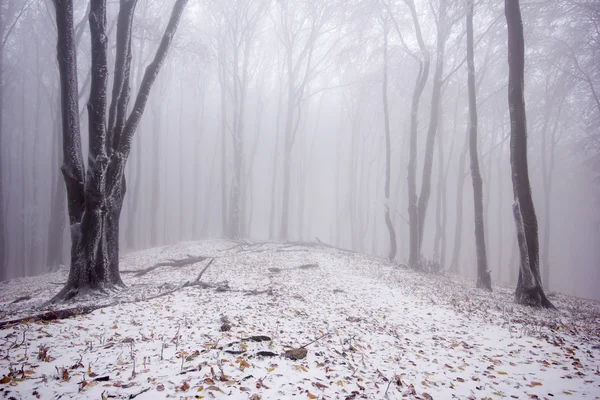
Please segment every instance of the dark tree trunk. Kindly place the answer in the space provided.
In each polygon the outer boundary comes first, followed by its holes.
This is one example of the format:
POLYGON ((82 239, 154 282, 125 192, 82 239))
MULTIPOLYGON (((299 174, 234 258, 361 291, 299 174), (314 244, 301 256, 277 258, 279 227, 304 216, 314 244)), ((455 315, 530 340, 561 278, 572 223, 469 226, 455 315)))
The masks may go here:
POLYGON ((419 60, 419 70, 413 93, 411 109, 410 128, 409 160, 408 167, 408 204, 409 226, 409 242, 410 242, 408 263, 411 268, 419 268, 421 257, 419 225, 419 210, 416 184, 417 156, 417 142, 418 120, 419 102, 429 75, 430 61, 430 56, 426 46, 423 40, 420 26, 416 12, 414 1, 406 2, 410 7, 413 21, 423 60, 419 60))
POLYGON ((521 259, 521 263, 515 298, 518 303, 538 307, 553 307, 552 303, 546 298, 542 285, 539 266, 539 256, 538 225, 530 187, 527 157, 527 143, 526 116, 524 98, 524 43, 523 28, 519 0, 505 0, 505 13, 508 31, 508 51, 509 79, 508 96, 511 126, 511 162, 513 189, 515 202, 513 209, 517 230, 521 259))
POLYGON ((468 75, 469 111, 469 136, 470 166, 473 186, 474 206, 475 236, 477 267, 477 287, 482 289, 491 290, 491 277, 487 262, 487 255, 485 241, 485 235, 483 209, 483 187, 479 164, 477 148, 477 111, 475 78, 473 20, 474 4, 472 0, 468 6, 467 19, 466 25, 467 29, 467 53, 468 75))
POLYGON ((131 55, 131 28, 136 1, 122 1, 118 17, 116 54, 112 101, 108 113, 108 125, 106 119, 108 74, 106 28, 106 2, 102 0, 91 2, 89 21, 92 47, 90 99, 88 103, 89 135, 89 164, 86 176, 82 156, 79 119, 76 49, 74 38, 72 0, 54 0, 58 35, 57 53, 61 85, 64 173, 67 190, 72 239, 71 252, 71 267, 65 287, 54 297, 53 301, 67 300, 75 296, 92 291, 101 291, 123 285, 119 272, 119 220, 125 193, 124 167, 131 150, 131 142, 145 108, 150 90, 163 63, 187 0, 177 0, 170 19, 153 61, 147 69, 131 113, 127 117, 131 55))

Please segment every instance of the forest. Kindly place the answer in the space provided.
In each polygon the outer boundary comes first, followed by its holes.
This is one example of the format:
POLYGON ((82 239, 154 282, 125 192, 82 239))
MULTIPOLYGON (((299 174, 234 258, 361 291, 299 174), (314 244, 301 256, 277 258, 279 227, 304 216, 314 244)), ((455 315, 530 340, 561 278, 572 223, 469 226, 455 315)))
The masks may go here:
POLYGON ((0 394, 7 398, 275 398, 418 398, 596 398, 600 393, 600 246, 600 2, 591 0, 173 0, 0 0, 0 394))

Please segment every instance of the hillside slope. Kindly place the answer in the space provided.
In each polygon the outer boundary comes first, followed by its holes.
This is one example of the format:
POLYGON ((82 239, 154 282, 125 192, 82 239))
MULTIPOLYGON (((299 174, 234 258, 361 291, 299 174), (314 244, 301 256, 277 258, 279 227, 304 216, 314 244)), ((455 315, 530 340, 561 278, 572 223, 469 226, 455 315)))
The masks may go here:
MULTIPOLYGON (((351 399, 412 398, 416 399, 545 398, 600 399, 600 304, 557 294, 552 299, 559 311, 534 310, 513 304, 511 289, 496 287, 493 295, 474 289, 472 283, 459 278, 419 274, 371 257, 316 245, 211 241, 186 243, 129 254, 122 259, 123 278, 129 288, 102 298, 90 298, 62 307, 113 304, 84 315, 50 322, 21 323, 0 328, 0 397, 21 399, 38 398, 174 398, 283 399, 296 398, 351 399), (208 259, 183 267, 165 266, 147 269, 164 260, 179 260, 202 255, 208 259), (211 259, 215 259, 202 276, 203 285, 181 286, 194 280, 211 259)), ((57 273, 0 283, 0 322, 45 311, 45 303, 66 279, 66 270, 57 273), (32 298, 11 303, 24 295, 32 298)))

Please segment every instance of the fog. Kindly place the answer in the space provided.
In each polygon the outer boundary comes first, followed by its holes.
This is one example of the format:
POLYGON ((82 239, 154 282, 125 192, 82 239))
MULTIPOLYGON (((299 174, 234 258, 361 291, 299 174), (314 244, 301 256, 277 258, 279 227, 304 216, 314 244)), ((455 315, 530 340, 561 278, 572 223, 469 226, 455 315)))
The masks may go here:
MULTIPOLYGON (((398 1, 295 0, 291 1, 219 0, 190 2, 184 12, 172 46, 153 87, 126 166, 127 191, 121 216, 120 243, 122 254, 148 248, 220 237, 283 241, 320 241, 342 248, 387 257, 391 247, 384 209, 388 206, 398 249, 393 262, 409 262, 409 226, 407 181, 413 92, 420 69, 420 50, 409 3, 398 1), (386 96, 390 138, 390 199, 386 199, 386 96)), ((525 39, 525 99, 527 110, 529 171, 539 227, 541 269, 550 269, 545 289, 600 300, 600 247, 599 182, 600 92, 600 9, 594 1, 521 1, 525 39)), ((0 280, 40 274, 69 263, 70 240, 65 187, 60 168, 62 161, 59 76, 56 59, 56 22, 51 0, 3 0, 0 4, 1 60, 1 180, 5 253, 0 280)), ((431 187, 423 231, 422 256, 442 270, 477 277, 472 186, 469 167, 465 3, 457 0, 415 0, 415 12, 432 61, 417 113, 416 192, 421 193, 427 132, 433 119, 439 118, 434 144, 431 187), (440 98, 433 96, 436 72, 441 83, 440 98), (439 114, 431 115, 438 99, 439 114)), ((476 2, 474 25, 479 160, 483 183, 485 238, 493 283, 515 284, 519 270, 519 251, 512 210, 513 194, 510 159, 507 44, 503 2, 484 0, 476 2)), ((145 66, 153 59, 174 2, 139 0, 133 23, 131 88, 137 94, 145 66)), ((87 2, 75 2, 75 33, 82 35, 77 48, 83 154, 88 154, 87 113, 91 61, 87 2)), ((109 88, 112 83, 118 2, 108 1, 109 88)))

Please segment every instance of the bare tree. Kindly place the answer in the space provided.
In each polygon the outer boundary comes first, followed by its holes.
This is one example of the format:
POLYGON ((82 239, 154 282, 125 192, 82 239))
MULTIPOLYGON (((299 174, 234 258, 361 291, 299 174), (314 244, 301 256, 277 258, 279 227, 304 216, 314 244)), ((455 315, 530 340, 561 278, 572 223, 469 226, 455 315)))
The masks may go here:
POLYGON ((524 95, 524 43, 523 28, 519 0, 505 0, 505 13, 508 31, 508 52, 509 78, 508 97, 511 125, 511 162, 513 189, 515 202, 513 208, 521 257, 519 274, 515 296, 517 303, 538 307, 553 307, 552 303, 546 298, 541 281, 539 263, 538 223, 532 198, 527 159, 527 141, 526 118, 524 95))
POLYGON ((118 15, 115 68, 111 104, 107 105, 108 64, 106 32, 106 0, 91 1, 89 22, 92 48, 90 97, 88 103, 89 139, 89 150, 87 175, 82 155, 78 100, 77 59, 73 21, 73 0, 54 0, 58 38, 57 51, 61 88, 63 143, 63 173, 67 190, 69 216, 71 228, 71 265, 68 279, 64 288, 54 297, 53 301, 65 300, 89 291, 96 291, 123 286, 119 271, 119 219, 126 188, 124 173, 126 162, 131 150, 131 142, 145 108, 151 88, 164 61, 187 0, 177 0, 154 59, 147 68, 132 111, 127 115, 128 102, 130 93, 131 37, 133 17, 137 1, 122 0, 118 15))
POLYGON ((474 52, 473 17, 474 9, 474 0, 469 0, 466 22, 467 32, 467 53, 468 75, 469 113, 469 133, 470 165, 473 187, 475 223, 475 236, 477 263, 477 287, 482 289, 491 290, 491 276, 488 268, 484 226, 482 180, 479 165, 477 146, 477 109, 475 75, 474 52))
POLYGON ((388 98, 388 65, 389 61, 388 48, 389 22, 386 16, 382 16, 383 30, 383 73, 382 92, 384 119, 385 137, 386 147, 385 149, 386 159, 384 195, 385 195, 384 204, 384 212, 385 220, 389 235, 390 247, 388 255, 388 259, 391 261, 395 258, 397 250, 396 235, 390 215, 390 190, 391 168, 391 149, 390 128, 388 98))

